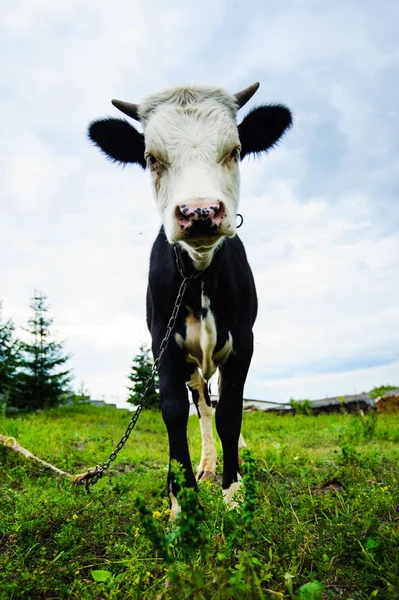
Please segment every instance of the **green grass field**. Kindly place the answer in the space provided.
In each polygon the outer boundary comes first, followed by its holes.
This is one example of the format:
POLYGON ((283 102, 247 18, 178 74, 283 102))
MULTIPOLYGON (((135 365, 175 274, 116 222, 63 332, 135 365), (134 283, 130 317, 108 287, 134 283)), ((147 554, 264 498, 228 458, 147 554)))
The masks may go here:
MULTIPOLYGON (((168 502, 165 491, 168 458, 166 431, 159 412, 145 411, 125 448, 109 472, 88 495, 83 488, 73 489, 70 482, 0 446, 0 599, 137 599, 164 598, 229 599, 278 598, 299 599, 371 598, 395 600, 399 597, 399 415, 278 416, 259 412, 244 415, 243 432, 251 454, 247 461, 243 504, 239 510, 227 511, 221 499, 220 482, 201 484, 199 496, 205 515, 199 520, 196 502, 190 493, 182 495, 183 517, 174 527, 168 523, 168 502)), ((0 419, 0 434, 14 436, 20 444, 41 458, 73 474, 106 460, 129 421, 130 413, 114 409, 77 406, 0 419)), ((197 417, 189 417, 189 435, 193 462, 200 458, 200 438, 197 417)))

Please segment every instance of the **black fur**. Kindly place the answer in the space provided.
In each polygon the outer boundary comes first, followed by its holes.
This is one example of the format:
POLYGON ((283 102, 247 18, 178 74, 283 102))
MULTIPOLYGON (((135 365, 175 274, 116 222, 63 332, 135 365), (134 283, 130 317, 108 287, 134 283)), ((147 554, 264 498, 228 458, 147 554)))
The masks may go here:
POLYGON ((290 110, 286 107, 282 105, 266 105, 255 108, 249 112, 238 127, 239 135, 242 147, 241 155, 241 159, 251 153, 256 154, 270 149, 276 144, 288 128, 292 127, 292 116, 290 110))
POLYGON ((124 119, 106 118, 98 120, 92 122, 88 129, 88 135, 91 141, 95 144, 112 160, 123 164, 132 163, 136 163, 145 169, 146 163, 144 157, 145 147, 144 136, 139 132, 124 119))
MULTIPOLYGON (((253 339, 252 328, 257 314, 257 297, 253 278, 242 242, 237 237, 226 238, 214 256, 212 262, 201 277, 188 282, 183 304, 188 305, 196 317, 201 318, 201 291, 203 286, 217 325, 216 352, 224 346, 231 331, 234 350, 221 368, 221 391, 216 410, 216 427, 223 446, 224 465, 223 470, 223 488, 228 488, 236 479, 239 471, 238 452, 238 441, 241 427, 244 385, 253 352, 253 339)), ((186 356, 172 335, 160 365, 159 382, 162 412, 169 438, 170 458, 175 459, 184 466, 187 486, 196 486, 187 443, 187 424, 189 412, 188 394, 185 382, 189 380, 194 364, 186 362, 186 356)), ((174 250, 167 240, 162 228, 152 248, 147 296, 147 322, 152 338, 152 348, 155 359, 158 355, 161 342, 164 336, 181 281, 181 276, 177 268, 174 250)), ((179 312, 175 331, 185 337, 187 311, 183 306, 179 312)), ((182 251, 182 260, 185 272, 189 273, 194 268, 186 251, 182 251)), ((169 483, 176 494, 174 481, 169 473, 169 483)), ((206 402, 210 405, 210 398, 206 391, 206 402)), ((199 397, 193 394, 194 401, 199 397)))
POLYGON ((206 383, 204 383, 204 396, 206 404, 210 407, 211 405, 211 400, 208 388, 208 384, 206 383))

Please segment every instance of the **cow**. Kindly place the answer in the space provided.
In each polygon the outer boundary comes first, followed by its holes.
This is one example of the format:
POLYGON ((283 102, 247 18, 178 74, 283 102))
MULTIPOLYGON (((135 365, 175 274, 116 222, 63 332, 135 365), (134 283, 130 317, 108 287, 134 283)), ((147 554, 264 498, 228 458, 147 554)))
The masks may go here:
MULTIPOLYGON (((216 426, 223 450, 223 495, 227 504, 234 506, 234 496, 240 485, 239 445, 243 443, 241 431, 244 386, 253 353, 253 327, 257 313, 257 296, 253 277, 242 242, 236 234, 240 183, 239 162, 246 157, 269 151, 292 125, 291 111, 282 104, 262 105, 252 109, 238 125, 237 113, 251 98, 260 85, 256 83, 233 95, 219 88, 199 86, 177 87, 147 97, 141 105, 112 99, 113 105, 130 118, 141 123, 143 134, 125 119, 105 118, 93 121, 88 130, 89 137, 111 160, 121 164, 135 163, 150 171, 153 191, 162 225, 151 251, 147 295, 147 323, 151 334, 154 359, 159 356, 160 349, 182 280, 182 275, 190 277, 172 334, 159 366, 159 386, 162 414, 168 433, 170 462, 174 459, 183 466, 186 485, 197 489, 197 482, 214 478, 217 458, 212 430, 212 408, 208 391, 208 382, 218 368, 219 399, 215 411, 216 426), (202 439, 201 461, 194 476, 187 440, 189 406, 188 387, 199 416, 202 439)), ((168 483, 172 521, 178 515, 179 507, 176 497, 179 488, 169 466, 168 483)))

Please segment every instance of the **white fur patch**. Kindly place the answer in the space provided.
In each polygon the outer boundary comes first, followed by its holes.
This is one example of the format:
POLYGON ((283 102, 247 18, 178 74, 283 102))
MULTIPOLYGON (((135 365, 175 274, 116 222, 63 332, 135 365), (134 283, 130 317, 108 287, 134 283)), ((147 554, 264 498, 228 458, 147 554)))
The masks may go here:
POLYGON ((214 238, 210 240, 192 241, 188 243, 181 241, 179 243, 188 253, 195 267, 198 271, 202 271, 208 267, 212 261, 215 252, 224 239, 222 238, 214 238))
POLYGON ((198 369, 195 369, 188 383, 191 388, 199 393, 198 404, 198 408, 202 442, 202 448, 201 459, 197 469, 196 479, 200 481, 212 479, 215 474, 216 468, 217 456, 213 434, 212 421, 212 416, 213 412, 212 407, 207 405, 204 393, 204 388, 205 382, 201 376, 198 369))
POLYGON ((181 511, 181 508, 179 504, 177 499, 172 492, 170 490, 169 494, 171 505, 171 511, 169 517, 169 518, 171 522, 177 521, 176 520, 179 515, 181 511))
POLYGON ((229 488, 223 489, 223 493, 224 501, 230 509, 238 508, 238 501, 234 498, 235 494, 239 493, 241 485, 241 477, 238 473, 238 480, 232 483, 229 488))
MULTIPOLYGON (((160 168, 152 172, 155 198, 168 240, 172 244, 186 239, 186 244, 194 248, 193 253, 201 256, 212 254, 222 237, 233 237, 236 232, 236 216, 239 198, 240 178, 238 163, 231 159, 231 154, 240 144, 236 120, 237 107, 234 97, 221 90, 209 88, 175 88, 148 98, 139 108, 144 131, 146 152, 155 156, 160 168), (202 198, 213 202, 218 201, 223 203, 225 210, 225 218, 217 235, 207 240, 208 249, 199 244, 195 249, 195 240, 190 239, 180 230, 176 217, 176 208, 183 204, 188 205, 202 198)), ((204 263, 203 258, 199 261, 192 257, 196 266, 204 263)), ((210 262, 209 257, 205 261, 205 265, 210 262)))
POLYGON ((206 312, 206 316, 198 320, 189 307, 185 306, 189 313, 186 319, 186 334, 185 339, 178 333, 175 334, 176 341, 180 348, 184 349, 187 354, 187 361, 195 363, 201 371, 202 378, 207 382, 215 372, 217 367, 224 364, 232 351, 233 347, 233 341, 230 331, 225 344, 219 351, 215 353, 215 349, 217 340, 217 330, 215 318, 211 309, 209 298, 202 293, 202 307, 206 312))
POLYGON ((238 449, 239 451, 243 448, 247 447, 247 445, 241 433, 240 434, 238 445, 238 449))

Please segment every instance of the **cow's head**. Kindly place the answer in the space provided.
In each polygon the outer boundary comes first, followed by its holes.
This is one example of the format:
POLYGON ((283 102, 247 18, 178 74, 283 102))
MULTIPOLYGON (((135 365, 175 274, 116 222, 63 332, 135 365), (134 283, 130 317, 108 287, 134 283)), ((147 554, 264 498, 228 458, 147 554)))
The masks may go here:
POLYGON ((111 118, 94 121, 89 128, 89 138, 103 150, 108 157, 123 164, 136 163, 151 171, 155 198, 167 238, 171 244, 180 243, 187 249, 197 264, 209 261, 214 250, 223 238, 235 236, 240 181, 238 164, 245 156, 266 151, 275 145, 292 122, 290 110, 281 105, 269 105, 256 107, 237 126, 236 118, 237 112, 253 95, 259 87, 258 82, 233 96, 220 89, 201 87, 186 87, 174 88, 149 97, 140 106, 116 100, 111 101, 116 107, 130 117, 141 122, 144 133, 139 132, 125 120, 111 118))

